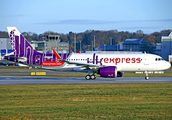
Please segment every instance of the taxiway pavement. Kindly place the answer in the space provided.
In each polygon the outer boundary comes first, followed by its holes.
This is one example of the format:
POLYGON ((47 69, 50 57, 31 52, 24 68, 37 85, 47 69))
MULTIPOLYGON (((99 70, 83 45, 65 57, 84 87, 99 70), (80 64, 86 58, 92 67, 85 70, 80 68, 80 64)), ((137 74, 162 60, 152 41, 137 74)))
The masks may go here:
POLYGON ((172 83, 172 77, 150 77, 150 79, 149 80, 145 80, 144 77, 130 77, 112 78, 103 78, 99 77, 94 80, 85 80, 85 78, 83 77, 63 77, 39 76, 0 76, 0 85, 16 85, 39 84, 120 84, 137 83, 172 83))

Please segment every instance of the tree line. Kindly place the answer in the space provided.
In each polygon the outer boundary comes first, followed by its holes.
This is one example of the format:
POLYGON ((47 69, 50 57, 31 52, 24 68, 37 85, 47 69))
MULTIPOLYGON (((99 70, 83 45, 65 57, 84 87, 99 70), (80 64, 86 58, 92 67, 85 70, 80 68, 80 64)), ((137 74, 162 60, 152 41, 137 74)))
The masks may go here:
MULTIPOLYGON (((36 41, 40 41, 47 40, 47 35, 60 35, 61 42, 69 42, 70 46, 70 50, 73 50, 74 46, 74 37, 76 33, 76 40, 77 48, 75 49, 79 50, 80 45, 80 41, 81 43, 82 50, 91 50, 92 43, 93 43, 95 37, 95 47, 98 47, 102 45, 110 45, 110 44, 114 45, 119 44, 123 42, 127 39, 131 39, 144 38, 148 39, 152 45, 155 45, 157 43, 161 43, 161 36, 164 34, 169 34, 172 30, 163 30, 159 32, 154 32, 150 34, 144 34, 142 30, 138 30, 135 32, 122 31, 114 30, 105 31, 97 30, 86 30, 85 32, 77 33, 69 32, 68 34, 64 34, 51 31, 48 31, 41 34, 37 34, 32 32, 23 32, 22 34, 29 42, 33 40, 36 41)), ((0 31, 0 38, 8 38, 8 33, 3 31, 0 31)))

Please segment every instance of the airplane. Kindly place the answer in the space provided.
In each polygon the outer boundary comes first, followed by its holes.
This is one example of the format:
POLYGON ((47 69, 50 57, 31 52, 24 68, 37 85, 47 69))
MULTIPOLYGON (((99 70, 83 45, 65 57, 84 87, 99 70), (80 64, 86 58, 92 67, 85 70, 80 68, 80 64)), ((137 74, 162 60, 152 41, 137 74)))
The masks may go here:
POLYGON ((100 77, 110 78, 121 77, 123 76, 123 72, 130 71, 130 72, 139 71, 145 72, 145 79, 147 80, 149 79, 148 72, 151 71, 156 71, 168 69, 171 65, 170 63, 166 61, 161 57, 157 55, 152 54, 140 53, 110 53, 112 54, 106 53, 107 54, 99 53, 58 53, 53 49, 54 54, 52 53, 40 53, 37 51, 33 49, 33 48, 24 37, 18 30, 16 27, 7 27, 9 36, 11 40, 12 50, 13 48, 13 54, 11 55, 5 56, 4 59, 27 65, 34 67, 45 69, 60 71, 71 71, 84 72, 88 73, 85 77, 86 80, 92 80, 96 79, 96 77, 95 73, 96 73, 100 75, 100 77))

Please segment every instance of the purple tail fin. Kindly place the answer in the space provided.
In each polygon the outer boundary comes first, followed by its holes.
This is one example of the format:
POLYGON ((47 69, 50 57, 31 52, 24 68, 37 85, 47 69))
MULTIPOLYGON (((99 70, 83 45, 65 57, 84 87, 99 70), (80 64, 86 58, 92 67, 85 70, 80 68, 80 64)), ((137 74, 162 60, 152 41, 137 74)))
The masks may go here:
POLYGON ((9 36, 11 40, 11 43, 14 54, 14 56, 19 57, 25 57, 30 56, 34 54, 39 53, 37 51, 33 49, 33 48, 24 37, 17 29, 16 27, 7 27, 9 36))

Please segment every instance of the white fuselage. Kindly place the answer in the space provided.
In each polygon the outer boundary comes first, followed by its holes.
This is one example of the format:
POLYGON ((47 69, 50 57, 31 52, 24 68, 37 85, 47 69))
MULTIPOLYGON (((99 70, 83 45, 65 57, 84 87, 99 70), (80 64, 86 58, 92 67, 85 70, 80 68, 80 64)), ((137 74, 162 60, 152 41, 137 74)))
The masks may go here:
POLYGON ((56 68, 53 67, 52 69, 63 70, 67 70, 82 71, 81 68, 84 65, 80 66, 79 63, 87 65, 92 65, 96 67, 112 66, 116 66, 118 71, 155 71, 168 69, 171 66, 170 63, 164 60, 159 56, 151 54, 147 54, 141 53, 142 54, 135 53, 131 53, 123 54, 125 53, 109 54, 96 53, 90 54, 84 53, 78 54, 80 53, 74 53, 70 55, 70 57, 65 60, 77 64, 69 64, 67 63, 60 67, 56 68))

